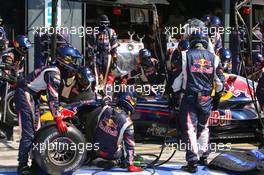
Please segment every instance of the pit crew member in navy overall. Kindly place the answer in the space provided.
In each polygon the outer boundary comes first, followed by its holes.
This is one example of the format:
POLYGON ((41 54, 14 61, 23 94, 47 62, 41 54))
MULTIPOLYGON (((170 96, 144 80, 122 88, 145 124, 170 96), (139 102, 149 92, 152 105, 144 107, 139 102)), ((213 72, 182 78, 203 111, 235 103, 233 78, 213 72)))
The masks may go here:
POLYGON ((94 33, 93 37, 89 40, 88 48, 92 48, 93 52, 95 52, 96 60, 94 65, 96 69, 95 75, 97 76, 97 81, 101 81, 97 83, 102 84, 101 82, 105 83, 106 79, 108 75, 111 71, 112 66, 114 65, 117 59, 117 48, 119 44, 118 43, 117 36, 114 30, 115 29, 109 28, 110 22, 107 15, 101 15, 100 20, 99 29, 98 33, 94 33))
POLYGON ((35 131, 40 127, 40 123, 38 110, 33 109, 38 109, 37 102, 41 93, 46 93, 48 98, 48 104, 51 112, 57 125, 59 132, 63 133, 67 132, 67 125, 63 122, 61 114, 59 112, 59 90, 60 90, 62 81, 66 79, 69 72, 75 71, 75 66, 74 61, 80 58, 77 56, 76 49, 65 45, 57 48, 57 56, 55 60, 53 65, 37 69, 33 72, 29 74, 26 78, 19 81, 15 96, 16 98, 15 100, 16 108, 22 130, 21 140, 20 140, 18 160, 19 162, 18 169, 18 173, 23 175, 27 174, 31 174, 31 170, 28 164, 29 151, 30 151, 34 137, 35 131))
POLYGON ((12 61, 15 69, 16 71, 16 76, 20 77, 18 78, 23 78, 24 76, 24 70, 25 58, 28 51, 28 49, 32 48, 32 44, 31 43, 27 37, 23 35, 18 35, 14 41, 13 42, 13 49, 12 49, 6 53, 9 59, 9 61, 12 61))
POLYGON ((134 131, 133 124, 131 120, 130 116, 133 112, 136 104, 136 94, 129 92, 119 92, 117 99, 117 104, 115 108, 108 106, 109 102, 106 102, 105 105, 98 116, 98 118, 94 134, 93 142, 98 143, 99 149, 95 153, 100 157, 110 161, 117 161, 121 160, 123 164, 127 166, 129 172, 136 172, 143 171, 142 169, 133 165, 135 144, 134 137, 134 131))
MULTIPOLYGON (((152 85, 150 86, 157 85, 164 85, 165 88, 165 75, 162 71, 160 67, 159 61, 156 58, 152 58, 151 55, 150 51, 147 49, 141 49, 139 52, 139 58, 138 63, 139 63, 136 69, 129 72, 127 76, 124 77, 127 78, 129 84, 133 84, 146 85, 152 85)), ((163 93, 161 88, 160 87, 156 90, 151 89, 151 93, 153 95, 157 95, 161 92, 163 93)), ((146 94, 146 95, 150 95, 151 94, 146 94)), ((144 94, 145 93, 141 94, 144 95, 144 94)))
POLYGON ((169 81, 170 81, 168 85, 169 86, 171 87, 173 82, 177 75, 176 72, 177 74, 178 69, 178 65, 182 63, 180 63, 178 62, 182 60, 180 59, 179 58, 182 51, 187 51, 189 48, 189 41, 186 39, 184 39, 180 41, 178 45, 177 49, 174 50, 171 56, 170 63, 170 72, 169 81))
MULTIPOLYGON (((5 50, 3 54, 2 55, 2 61, 5 65, 6 64, 13 68, 10 70, 5 70, 6 73, 10 74, 14 77, 18 77, 23 76, 24 68, 23 60, 28 50, 28 49, 32 47, 31 42, 25 36, 19 35, 21 36, 17 36, 13 43, 17 47, 13 47, 15 48, 10 50, 5 50)), ((0 126, 2 130, 3 127, 4 135, 8 138, 6 139, 11 140, 13 135, 13 126, 7 125, 6 123, 0 122, 0 126)), ((7 83, 5 82, 1 82, 1 88, 6 88, 7 83)), ((5 91, 0 92, 3 93, 5 93, 5 91)), ((3 95, 4 94, 0 95, 3 96, 3 95)))
POLYGON ((226 48, 221 48, 219 51, 219 55, 223 69, 224 72, 231 74, 232 72, 232 55, 230 50, 226 48))
POLYGON ((208 121, 212 108, 212 102, 213 104, 213 108, 217 108, 219 98, 213 98, 211 97, 214 81, 216 86, 216 93, 215 97, 219 97, 223 89, 224 78, 220 63, 220 59, 206 49, 208 45, 208 38, 206 34, 201 31, 195 31, 190 37, 190 49, 186 52, 182 52, 181 57, 182 60, 177 75, 178 75, 173 84, 173 89, 176 94, 182 92, 184 94, 181 102, 179 118, 183 141, 186 145, 186 159, 188 163, 187 166, 183 166, 182 170, 193 173, 197 171, 197 163, 206 164, 208 155, 208 148, 209 136, 208 121))
POLYGON ((222 48, 222 40, 221 35, 218 30, 219 27, 221 27, 221 22, 220 18, 216 16, 212 16, 210 19, 210 28, 211 26, 210 32, 211 30, 210 36, 211 34, 210 38, 212 43, 213 44, 215 53, 218 53, 219 49, 222 48))

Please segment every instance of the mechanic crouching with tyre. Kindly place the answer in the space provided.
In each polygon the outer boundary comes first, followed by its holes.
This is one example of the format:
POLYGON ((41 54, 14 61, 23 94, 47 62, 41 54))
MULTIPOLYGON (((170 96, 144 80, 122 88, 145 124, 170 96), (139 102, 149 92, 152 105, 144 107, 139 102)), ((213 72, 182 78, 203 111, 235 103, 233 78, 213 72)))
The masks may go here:
POLYGON ((36 130, 40 127, 40 122, 38 108, 38 100, 40 96, 43 92, 47 94, 48 100, 48 104, 58 128, 60 133, 67 133, 67 127, 63 120, 61 115, 59 112, 59 91, 61 87, 62 82, 66 80, 69 74, 75 71, 75 61, 80 58, 78 53, 76 49, 66 45, 57 48, 57 57, 54 61, 53 65, 37 69, 33 72, 28 75, 25 79, 21 79, 18 83, 18 86, 16 90, 15 99, 17 113, 19 118, 19 122, 21 127, 21 138, 19 148, 19 152, 18 159, 19 163, 17 171, 19 175, 25 175, 32 174, 32 170, 28 165, 29 151, 30 151, 36 130))
POLYGON ((93 133, 88 136, 87 140, 97 144, 99 149, 95 151, 92 159, 100 157, 106 160, 98 162, 97 165, 104 168, 110 168, 118 165, 122 165, 122 167, 127 167, 129 172, 140 172, 144 170, 139 167, 134 166, 134 151, 135 147, 134 134, 134 130, 132 121, 130 117, 134 110, 136 103, 136 94, 131 92, 119 92, 117 99, 116 107, 113 108, 108 105, 111 104, 111 97, 107 96, 104 99, 104 106, 99 109, 99 116, 98 113, 93 117, 87 118, 87 123, 86 127, 89 133, 93 133))
POLYGON ((197 170, 197 164, 207 165, 207 158, 209 154, 208 148, 209 138, 209 132, 208 123, 212 108, 216 110, 223 89, 224 79, 223 71, 221 67, 220 59, 207 50, 208 42, 208 37, 204 31, 196 31, 190 35, 190 49, 186 52, 184 50, 180 56, 181 63, 172 87, 178 98, 183 91, 183 95, 180 107, 180 126, 183 142, 186 147, 186 157, 187 165, 182 167, 181 169, 194 174, 197 170), (216 87, 216 93, 213 99, 211 96, 214 84, 216 87))

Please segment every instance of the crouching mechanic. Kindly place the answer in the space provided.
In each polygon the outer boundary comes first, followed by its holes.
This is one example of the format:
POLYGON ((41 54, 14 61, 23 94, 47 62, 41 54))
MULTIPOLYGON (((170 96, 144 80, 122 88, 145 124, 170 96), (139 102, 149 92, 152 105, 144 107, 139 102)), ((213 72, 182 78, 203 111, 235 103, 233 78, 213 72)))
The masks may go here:
MULTIPOLYGON (((120 164, 127 166, 129 172, 140 172, 144 170, 139 167, 133 166, 134 158, 134 148, 135 150, 134 133, 133 124, 130 117, 134 110, 136 103, 136 94, 128 92, 121 92, 118 94, 117 101, 115 109, 109 106, 111 102, 110 98, 106 100, 102 109, 100 109, 100 114, 95 116, 97 116, 95 120, 88 120, 90 121, 86 127, 91 129, 93 126, 97 126, 92 129, 93 137, 91 142, 98 144, 99 149, 95 151, 96 156, 108 160, 106 165, 102 167, 109 166, 114 166, 120 164)), ((86 140, 91 141, 91 139, 89 138, 86 140)))
POLYGON ((219 58, 207 50, 208 42, 208 37, 201 31, 197 31, 190 36, 190 49, 186 52, 182 52, 180 59, 182 59, 177 76, 173 84, 173 89, 176 94, 182 92, 183 92, 183 96, 180 108, 180 124, 183 142, 186 144, 186 159, 188 163, 187 165, 182 167, 183 170, 194 174, 197 170, 197 163, 207 165, 209 134, 208 121, 211 111, 213 102, 213 108, 217 108, 218 103, 223 89, 224 77, 219 58), (216 93, 215 98, 211 98, 214 82, 216 86, 216 93))
POLYGON ((63 46, 58 48, 57 49, 57 57, 54 61, 53 65, 37 69, 33 72, 29 74, 26 78, 19 81, 15 96, 15 103, 20 125, 22 129, 22 133, 19 147, 18 162, 19 160, 18 170, 18 174, 22 175, 26 175, 31 174, 31 169, 28 165, 29 152, 31 148, 34 137, 34 134, 40 126, 39 114, 37 104, 38 106, 38 100, 40 96, 43 92, 47 94, 49 107, 51 111, 60 133, 64 133, 67 132, 67 125, 63 122, 61 114, 59 112, 59 91, 61 87, 62 82, 66 79, 69 74, 75 70, 74 67, 75 67, 74 62, 79 58, 78 56, 77 50, 69 46, 63 46))

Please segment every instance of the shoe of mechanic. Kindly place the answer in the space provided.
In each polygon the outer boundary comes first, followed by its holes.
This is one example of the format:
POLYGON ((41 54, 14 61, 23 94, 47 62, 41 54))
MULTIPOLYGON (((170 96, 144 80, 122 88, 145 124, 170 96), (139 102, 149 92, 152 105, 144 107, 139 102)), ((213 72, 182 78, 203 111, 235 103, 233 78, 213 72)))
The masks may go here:
POLYGON ((131 172, 140 172, 145 171, 140 167, 138 167, 133 165, 129 165, 128 167, 128 171, 131 172))
POLYGON ((185 166, 182 166, 181 169, 183 171, 191 173, 196 173, 198 171, 197 164, 196 162, 187 162, 189 163, 185 166))
POLYGON ((59 132, 62 134, 66 133, 68 129, 66 124, 62 119, 62 117, 58 117, 53 119, 55 120, 55 121, 57 125, 59 132))
POLYGON ((204 166, 208 166, 208 162, 207 158, 200 158, 200 161, 199 159, 198 164, 204 166))
POLYGON ((32 173, 31 168, 26 164, 19 164, 17 170, 18 175, 31 175, 32 173))

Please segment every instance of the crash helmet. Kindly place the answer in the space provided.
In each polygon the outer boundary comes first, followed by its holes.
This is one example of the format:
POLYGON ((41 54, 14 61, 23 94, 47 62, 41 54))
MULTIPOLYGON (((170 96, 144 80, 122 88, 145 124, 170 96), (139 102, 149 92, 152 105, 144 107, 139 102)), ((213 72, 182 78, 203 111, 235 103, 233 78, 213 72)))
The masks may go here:
POLYGON ((141 66, 145 66, 150 67, 148 66, 153 66, 151 60, 151 54, 149 50, 147 49, 141 49, 139 52, 139 62, 141 66))
POLYGON ((264 61, 263 55, 260 53, 254 53, 253 56, 253 63, 257 65, 258 66, 263 65, 264 61))
POLYGON ((85 90, 89 89, 94 82, 95 82, 95 78, 90 68, 86 67, 79 67, 78 72, 78 82, 82 89, 85 90))
POLYGON ((117 94, 117 106, 120 107, 128 113, 128 112, 133 113, 135 109, 136 104, 137 96, 136 92, 124 91, 122 91, 117 94))
POLYGON ((105 26, 103 27, 109 26, 110 22, 110 21, 107 15, 104 14, 100 16, 100 20, 99 25, 101 26, 105 26))
POLYGON ((188 40, 186 39, 184 39, 180 41, 178 45, 178 49, 181 51, 188 50, 190 45, 188 40))
POLYGON ((57 56, 55 60, 60 66, 67 70, 76 70, 77 66, 77 62, 82 59, 83 59, 83 57, 77 49, 69 45, 63 45, 59 47, 58 47, 56 51, 57 56))
POLYGON ((149 50, 145 49, 141 49, 139 53, 139 62, 140 66, 143 70, 145 76, 150 80, 149 78, 150 78, 156 75, 158 70, 159 70, 159 63, 157 59, 153 58, 151 58, 151 54, 149 50))
POLYGON ((208 47, 208 37, 207 33, 201 30, 197 30, 193 32, 189 38, 190 44, 190 48, 193 48, 196 44, 201 43, 205 49, 206 48, 208 47))
POLYGON ((212 16, 210 19, 210 26, 220 26, 221 25, 221 21, 219 17, 217 16, 212 16))
POLYGON ((25 54, 26 53, 28 49, 32 48, 32 45, 30 41, 26 36, 22 35, 18 35, 14 41, 13 40, 13 45, 15 49, 19 51, 23 54, 25 54))
POLYGON ((219 56, 222 62, 223 61, 230 60, 231 59, 231 55, 232 55, 230 50, 226 48, 220 48, 219 51, 219 56))
POLYGON ((196 18, 192 18, 192 19, 187 20, 188 27, 190 27, 194 29, 201 29, 205 27, 205 23, 202 21, 196 18))
POLYGON ((210 19, 211 19, 210 15, 205 15, 202 17, 202 21, 207 25, 210 23, 210 19))
POLYGON ((183 35, 183 38, 187 38, 194 32, 192 31, 203 29, 205 27, 205 23, 202 21, 198 19, 194 18, 190 19, 188 19, 186 23, 185 23, 183 27, 185 31, 183 35))

